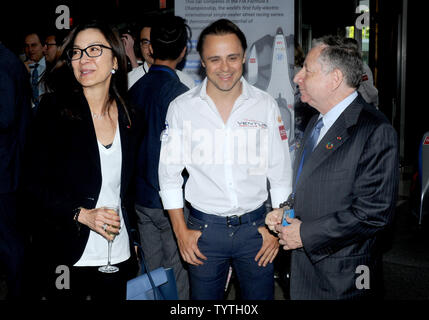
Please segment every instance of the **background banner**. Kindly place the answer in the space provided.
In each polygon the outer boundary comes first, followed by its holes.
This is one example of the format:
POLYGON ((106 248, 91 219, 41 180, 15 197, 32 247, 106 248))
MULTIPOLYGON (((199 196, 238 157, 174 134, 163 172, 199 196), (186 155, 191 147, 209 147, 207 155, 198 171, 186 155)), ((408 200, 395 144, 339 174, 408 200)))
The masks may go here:
POLYGON ((294 154, 295 145, 294 116, 295 86, 292 81, 294 74, 294 0, 175 0, 175 14, 186 19, 192 30, 192 51, 188 54, 183 70, 191 75, 197 84, 201 82, 205 75, 200 63, 200 58, 196 50, 197 41, 201 30, 213 21, 223 18, 229 19, 238 25, 246 36, 248 46, 246 54, 246 63, 244 76, 248 82, 272 95, 276 100, 279 106, 288 138, 292 158, 294 154))

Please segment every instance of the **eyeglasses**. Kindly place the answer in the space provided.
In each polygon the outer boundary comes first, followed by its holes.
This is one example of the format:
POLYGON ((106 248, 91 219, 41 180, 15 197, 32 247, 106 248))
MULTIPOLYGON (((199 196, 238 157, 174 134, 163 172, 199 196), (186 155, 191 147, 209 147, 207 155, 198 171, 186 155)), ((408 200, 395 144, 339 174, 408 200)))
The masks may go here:
POLYGON ((100 44, 98 45, 91 45, 83 49, 77 48, 72 48, 66 51, 68 57, 73 61, 81 59, 84 51, 88 57, 92 58, 101 56, 103 52, 103 48, 112 50, 112 48, 100 44))
POLYGON ((150 42, 151 41, 145 38, 143 38, 140 40, 141 46, 145 47, 149 46, 150 42))

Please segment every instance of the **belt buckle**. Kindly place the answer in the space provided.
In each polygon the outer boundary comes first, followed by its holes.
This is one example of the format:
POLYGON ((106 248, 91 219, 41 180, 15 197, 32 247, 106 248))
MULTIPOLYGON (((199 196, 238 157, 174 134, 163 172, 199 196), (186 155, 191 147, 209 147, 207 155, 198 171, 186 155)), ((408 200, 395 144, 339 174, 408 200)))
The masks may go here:
POLYGON ((234 216, 229 216, 226 218, 227 222, 227 225, 229 226, 233 225, 231 226, 236 226, 241 224, 241 216, 233 215, 234 216))

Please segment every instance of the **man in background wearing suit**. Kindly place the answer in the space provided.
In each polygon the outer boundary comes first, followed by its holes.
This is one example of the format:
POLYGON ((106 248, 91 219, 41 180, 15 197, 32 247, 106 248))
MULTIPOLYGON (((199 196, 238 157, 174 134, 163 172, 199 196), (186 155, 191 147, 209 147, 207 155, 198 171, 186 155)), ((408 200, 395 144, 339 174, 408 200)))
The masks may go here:
POLYGON ((17 196, 19 188, 23 150, 28 124, 31 114, 31 106, 30 102, 31 92, 28 74, 24 65, 10 50, 0 43, 0 265, 5 268, 7 278, 8 298, 17 298, 23 295, 22 285, 24 250, 24 226, 18 224, 17 209, 17 196))
POLYGON ((396 132, 384 116, 372 106, 367 104, 357 91, 362 75, 362 62, 360 53, 338 37, 329 36, 315 40, 302 69, 294 78, 301 91, 301 100, 309 104, 321 113, 311 119, 305 131, 302 147, 298 151, 294 167, 293 203, 295 219, 287 218, 290 225, 284 227, 280 222, 283 211, 279 208, 268 215, 266 221, 270 228, 276 231, 285 250, 292 250, 291 275, 291 299, 358 299, 379 296, 378 282, 380 278, 381 256, 379 248, 380 232, 391 224, 395 206, 398 183, 399 170, 396 132))

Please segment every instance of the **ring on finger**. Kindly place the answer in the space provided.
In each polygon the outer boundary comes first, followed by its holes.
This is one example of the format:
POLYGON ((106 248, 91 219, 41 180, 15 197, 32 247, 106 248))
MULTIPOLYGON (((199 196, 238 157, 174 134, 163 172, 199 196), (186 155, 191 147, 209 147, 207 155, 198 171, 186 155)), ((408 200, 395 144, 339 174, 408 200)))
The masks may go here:
POLYGON ((104 226, 102 227, 104 232, 106 232, 106 230, 108 226, 106 223, 102 225, 104 226))

